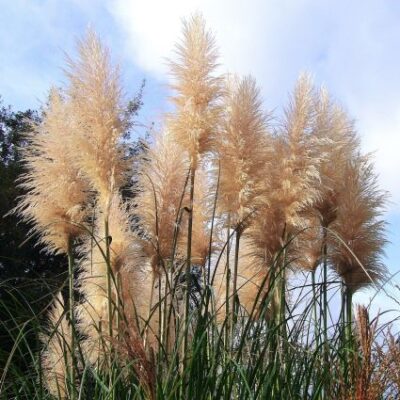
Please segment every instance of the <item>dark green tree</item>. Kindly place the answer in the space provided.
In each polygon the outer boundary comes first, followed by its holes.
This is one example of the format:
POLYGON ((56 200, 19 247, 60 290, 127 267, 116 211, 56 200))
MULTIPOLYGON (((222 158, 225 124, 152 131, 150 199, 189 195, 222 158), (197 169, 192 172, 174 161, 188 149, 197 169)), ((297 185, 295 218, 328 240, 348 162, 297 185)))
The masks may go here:
POLYGON ((16 206, 19 197, 23 194, 22 189, 18 187, 18 178, 23 172, 23 166, 20 160, 20 149, 28 144, 25 138, 25 134, 33 129, 33 124, 41 121, 38 112, 33 110, 14 112, 10 107, 6 107, 0 103, 0 180, 1 184, 0 197, 0 281, 8 281, 16 286, 21 280, 40 277, 57 276, 63 269, 63 258, 46 254, 41 247, 35 245, 36 240, 29 233, 30 227, 21 221, 13 214, 8 214, 11 209, 16 206))

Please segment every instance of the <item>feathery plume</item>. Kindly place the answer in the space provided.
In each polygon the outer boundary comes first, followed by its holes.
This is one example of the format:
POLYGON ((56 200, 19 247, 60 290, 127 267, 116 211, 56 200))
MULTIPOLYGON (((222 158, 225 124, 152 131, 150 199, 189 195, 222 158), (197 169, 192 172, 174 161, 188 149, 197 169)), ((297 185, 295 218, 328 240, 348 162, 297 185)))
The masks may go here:
POLYGON ((140 191, 135 199, 136 213, 139 218, 139 226, 148 245, 144 244, 146 253, 152 259, 153 268, 157 269, 161 260, 166 260, 172 257, 174 238, 177 234, 177 221, 183 205, 183 199, 186 193, 185 183, 189 168, 188 162, 182 151, 181 146, 176 143, 168 130, 155 137, 154 143, 144 157, 139 174, 139 185, 140 191))
POLYGON ((191 166, 195 171, 197 167, 198 157, 213 148, 213 141, 220 112, 217 101, 221 91, 221 78, 214 75, 218 56, 213 35, 206 30, 205 21, 199 13, 183 23, 183 40, 177 44, 175 50, 177 61, 170 61, 170 68, 173 79, 172 88, 176 91, 176 95, 170 100, 176 105, 176 110, 169 120, 169 126, 175 139, 189 155, 191 166))
POLYGON ((219 210, 224 213, 229 213, 232 225, 236 227, 245 223, 249 223, 259 203, 266 177, 264 172, 267 168, 270 148, 266 130, 266 116, 262 110, 259 90, 254 79, 250 76, 242 79, 233 79, 229 82, 227 92, 224 98, 224 118, 221 129, 221 133, 217 140, 218 157, 220 167, 219 210))
POLYGON ((18 205, 13 211, 19 214, 28 222, 33 224, 32 231, 39 234, 40 240, 50 253, 67 253, 69 240, 73 239, 83 233, 82 225, 85 221, 87 204, 89 199, 87 183, 78 169, 71 161, 72 154, 77 149, 71 146, 74 136, 71 126, 72 117, 69 113, 69 106, 63 98, 59 90, 51 89, 48 105, 43 117, 43 121, 37 125, 35 130, 28 135, 29 145, 22 149, 22 159, 25 164, 27 171, 22 177, 20 186, 25 189, 26 193, 18 205))
POLYGON ((352 292, 379 281, 384 277, 386 270, 381 258, 384 253, 384 246, 387 241, 385 235, 385 223, 381 218, 386 204, 387 194, 377 188, 377 178, 370 160, 370 156, 359 156, 353 160, 349 160, 345 168, 339 194, 337 218, 330 227, 335 234, 328 234, 329 256, 334 269, 343 280, 348 289, 352 292))
POLYGON ((324 243, 324 236, 319 217, 310 213, 310 215, 307 219, 307 226, 295 236, 289 249, 289 253, 291 261, 291 264, 295 266, 295 268, 312 272, 316 270, 320 263, 322 258, 322 250, 324 243))
POLYGON ((282 135, 282 140, 275 143, 279 148, 275 153, 279 158, 275 164, 279 169, 275 171, 278 175, 275 180, 271 196, 275 199, 283 211, 286 224, 290 227, 303 227, 305 222, 301 215, 303 211, 314 204, 320 195, 318 188, 320 181, 318 167, 321 160, 320 155, 316 154, 314 150, 319 142, 314 132, 315 111, 313 105, 313 91, 311 79, 306 75, 302 75, 299 79, 288 107, 285 111, 285 118, 282 135))
POLYGON ((319 213, 322 226, 326 228, 336 218, 338 195, 338 190, 337 186, 342 182, 344 170, 347 162, 354 157, 360 145, 358 136, 354 128, 354 124, 348 117, 343 109, 338 105, 332 102, 326 89, 321 88, 316 96, 315 101, 316 120, 315 123, 315 134, 320 140, 316 150, 322 157, 319 167, 320 178, 321 182, 320 189, 322 194, 315 204, 315 208, 319 213))
MULTIPOLYGON (((196 184, 194 190, 193 217, 192 247, 191 254, 193 264, 204 266, 207 258, 209 255, 209 244, 210 234, 209 223, 211 219, 211 214, 209 198, 209 194, 207 191, 208 183, 207 174, 204 166, 200 165, 197 173, 196 184)), ((183 240, 186 236, 187 230, 183 230, 183 240)))
MULTIPOLYGON (((108 334, 109 330, 107 281, 106 244, 101 239, 104 228, 102 218, 97 218, 97 225, 94 236, 97 240, 97 244, 89 237, 81 250, 84 255, 80 265, 81 271, 79 277, 80 283, 79 287, 84 299, 78 308, 78 323, 80 330, 87 338, 82 346, 86 357, 92 364, 107 362, 107 354, 110 350, 108 334)), ((111 300, 116 307, 119 301, 117 295, 122 297, 126 310, 116 309, 116 313, 121 313, 120 317, 143 320, 147 318, 151 287, 146 280, 149 271, 145 270, 146 265, 143 261, 135 235, 131 232, 129 220, 126 209, 118 195, 114 195, 111 201, 109 212, 110 256, 110 261, 112 272, 117 285, 120 280, 122 287, 118 291, 114 288, 111 300)), ((116 323, 117 317, 112 323, 113 338, 118 336, 120 327, 116 323)))
POLYGON ((65 307, 63 298, 61 292, 54 298, 54 305, 49 315, 49 325, 48 329, 49 333, 45 334, 40 338, 44 348, 42 352, 42 363, 45 383, 51 395, 61 399, 69 398, 67 385, 68 375, 68 369, 72 367, 72 360, 71 353, 72 345, 71 330, 68 321, 64 312, 65 307))
POLYGON ((124 161, 123 147, 119 143, 128 124, 124 110, 123 98, 119 80, 119 71, 117 67, 112 66, 108 49, 103 46, 94 32, 89 31, 84 41, 78 42, 78 59, 74 61, 68 57, 68 67, 66 74, 69 80, 67 94, 71 104, 71 112, 74 116, 74 147, 79 150, 74 153, 74 163, 88 179, 92 187, 98 194, 101 206, 105 211, 110 203, 113 192, 121 186, 126 177, 127 165, 124 161))
POLYGON ((280 134, 272 138, 272 157, 269 170, 266 171, 268 179, 265 183, 263 199, 264 206, 260 208, 257 218, 249 229, 248 234, 252 239, 259 255, 267 265, 271 265, 273 259, 286 243, 285 237, 292 237, 308 225, 307 211, 311 209, 320 196, 319 187, 320 180, 318 167, 321 160, 320 155, 316 154, 315 149, 319 144, 319 140, 314 131, 315 115, 313 104, 313 92, 311 80, 307 75, 302 75, 295 88, 293 96, 288 107, 285 111, 285 119, 280 134))

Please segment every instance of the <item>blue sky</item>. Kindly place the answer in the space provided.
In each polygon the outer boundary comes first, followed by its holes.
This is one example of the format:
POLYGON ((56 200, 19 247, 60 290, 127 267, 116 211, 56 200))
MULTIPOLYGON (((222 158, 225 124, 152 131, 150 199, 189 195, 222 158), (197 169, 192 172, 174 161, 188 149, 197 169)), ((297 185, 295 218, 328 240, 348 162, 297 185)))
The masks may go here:
MULTIPOLYGON (((309 70, 317 84, 324 84, 335 98, 341 102, 355 120, 366 151, 375 151, 376 165, 382 187, 392 193, 392 201, 387 214, 391 244, 387 248, 387 263, 392 273, 400 270, 400 149, 400 0, 355 0, 351 1, 337 0, 167 0, 14 0, 3 2, 0 17, 0 92, 4 103, 12 105, 16 109, 37 108, 44 101, 50 85, 62 85, 63 79, 62 68, 65 52, 73 55, 75 39, 90 25, 96 30, 111 49, 114 59, 121 64, 127 95, 134 95, 142 80, 146 79, 144 106, 139 122, 146 125, 158 120, 161 112, 166 109, 167 81, 165 58, 171 55, 171 49, 180 32, 180 19, 198 10, 203 13, 215 35, 220 49, 222 70, 244 74, 253 74, 261 86, 266 110, 281 109, 300 72, 309 70)), ((377 307, 389 307, 383 297, 377 303, 377 307)), ((363 293, 358 299, 365 300, 371 293, 363 293)))

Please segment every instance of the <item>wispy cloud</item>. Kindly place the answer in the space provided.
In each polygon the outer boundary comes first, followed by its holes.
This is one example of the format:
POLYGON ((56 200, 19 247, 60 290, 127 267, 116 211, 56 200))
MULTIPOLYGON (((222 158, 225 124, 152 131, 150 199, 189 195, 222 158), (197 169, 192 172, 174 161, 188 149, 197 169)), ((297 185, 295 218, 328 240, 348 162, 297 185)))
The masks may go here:
MULTIPOLYGON (((54 0, 33 1, 29 0, 14 0, 2 5, 0 16, 0 94, 4 97, 4 101, 18 108, 36 107, 44 100, 51 85, 58 85, 62 83, 63 75, 60 67, 63 65, 64 52, 72 52, 76 38, 82 35, 89 24, 102 31, 102 35, 110 42, 118 35, 109 35, 106 28, 112 26, 114 21, 110 14, 105 11, 100 0, 85 1, 72 0, 61 2, 54 0)), ((111 44, 116 46, 116 41, 111 44)))

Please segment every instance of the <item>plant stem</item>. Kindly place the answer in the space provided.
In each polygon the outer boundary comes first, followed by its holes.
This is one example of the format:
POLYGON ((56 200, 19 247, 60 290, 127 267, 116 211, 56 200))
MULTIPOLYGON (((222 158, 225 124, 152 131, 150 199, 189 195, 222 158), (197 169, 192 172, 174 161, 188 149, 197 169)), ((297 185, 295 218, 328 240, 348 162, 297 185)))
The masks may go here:
POLYGON ((233 343, 234 337, 234 328, 236 320, 236 312, 239 301, 237 293, 237 281, 238 271, 239 251, 241 233, 241 230, 239 226, 236 231, 235 251, 234 266, 233 276, 232 289, 232 310, 231 333, 231 338, 233 343))
POLYGON ((74 306, 74 265, 73 246, 73 242, 72 238, 68 238, 68 249, 67 253, 68 257, 68 264, 69 286, 69 309, 68 313, 71 331, 71 350, 70 348, 71 356, 70 376, 71 384, 71 393, 70 391, 71 399, 74 400, 75 398, 75 368, 76 364, 75 355, 75 329, 74 306))
POLYGON ((286 267, 287 253, 288 237, 286 229, 286 225, 283 236, 283 242, 284 246, 282 252, 282 261, 280 271, 277 273, 279 274, 278 285, 279 302, 278 314, 279 322, 279 331, 281 332, 282 342, 282 352, 283 350, 283 344, 287 337, 285 316, 286 298, 286 280, 285 282, 286 275, 285 271, 286 267))
MULTIPOLYGON (((324 368, 325 370, 329 369, 329 365, 328 361, 329 355, 328 332, 328 306, 329 308, 328 299, 328 274, 327 251, 327 245, 326 241, 327 237, 327 231, 324 227, 323 234, 323 283, 322 287, 323 301, 323 326, 324 348, 324 368)), ((328 385, 324 383, 323 392, 324 398, 326 398, 326 394, 328 389, 328 385)))
POLYGON ((106 250, 106 254, 107 276, 107 286, 108 308, 108 333, 111 341, 113 333, 112 325, 113 321, 112 310, 112 290, 111 281, 112 273, 110 257, 110 252, 109 231, 109 227, 108 216, 105 219, 105 232, 106 250))
POLYGON ((220 179, 220 162, 219 160, 218 171, 218 176, 216 186, 216 190, 214 198, 213 209, 212 214, 210 231, 209 248, 208 260, 207 275, 207 283, 208 285, 212 284, 211 279, 211 261, 212 245, 213 233, 214 225, 216 210, 218 195, 220 179))
POLYGON ((327 231, 325 228, 323 231, 323 283, 322 287, 323 293, 323 327, 325 354, 325 361, 326 359, 327 355, 328 333, 328 277, 327 254, 327 246, 326 242, 327 236, 327 231))
POLYGON ((346 289, 346 316, 347 322, 346 320, 347 336, 347 342, 349 347, 351 347, 352 343, 352 291, 348 286, 346 289))
POLYGON ((190 192, 189 209, 188 230, 187 251, 186 274, 186 288, 185 311, 184 320, 185 325, 184 340, 183 368, 185 372, 188 353, 188 344, 189 318, 190 296, 191 274, 191 257, 192 237, 193 215, 194 184, 195 182, 195 170, 192 161, 190 169, 190 192))
POLYGON ((312 283, 313 303, 313 309, 314 329, 314 335, 316 348, 318 348, 319 342, 319 323, 317 315, 317 296, 316 281, 315 277, 316 271, 312 269, 311 275, 312 283))

